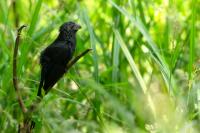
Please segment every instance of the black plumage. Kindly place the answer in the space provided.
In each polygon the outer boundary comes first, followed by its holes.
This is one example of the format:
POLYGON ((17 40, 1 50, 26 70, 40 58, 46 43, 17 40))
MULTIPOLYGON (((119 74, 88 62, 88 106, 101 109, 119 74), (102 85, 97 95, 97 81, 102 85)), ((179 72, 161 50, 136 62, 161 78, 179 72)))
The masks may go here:
POLYGON ((76 46, 76 33, 81 27, 81 26, 73 22, 67 22, 62 25, 61 26, 59 32, 60 32, 58 36, 55 41, 42 51, 40 58, 41 72, 41 77, 37 95, 40 96, 41 96, 41 89, 43 88, 45 92, 45 94, 54 86, 59 79, 63 76, 66 71, 66 66, 68 62, 72 59, 76 46))

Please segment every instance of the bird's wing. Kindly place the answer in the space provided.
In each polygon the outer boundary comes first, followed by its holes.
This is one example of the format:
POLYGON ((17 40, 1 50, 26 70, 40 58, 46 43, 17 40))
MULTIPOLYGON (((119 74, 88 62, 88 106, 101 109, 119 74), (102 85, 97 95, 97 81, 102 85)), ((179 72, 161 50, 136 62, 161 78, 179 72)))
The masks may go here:
POLYGON ((42 90, 41 89, 43 88, 46 75, 47 75, 50 65, 49 66, 50 60, 50 59, 46 54, 45 56, 45 51, 43 51, 40 57, 40 63, 42 67, 41 68, 41 73, 40 82, 38 90, 37 96, 40 96, 41 98, 42 94, 42 90))
POLYGON ((57 45, 59 46, 54 45, 56 46, 51 46, 44 50, 41 55, 40 59, 40 63, 42 67, 42 71, 44 78, 44 83, 43 87, 46 93, 50 90, 49 89, 53 87, 59 79, 63 76, 65 72, 65 68, 67 64, 71 58, 71 54, 69 49, 68 48, 63 46, 64 47, 57 45))
POLYGON ((48 61, 52 63, 64 65, 66 65, 68 62, 72 57, 72 52, 70 48, 65 45, 54 45, 49 47, 48 46, 42 54, 44 56, 41 56, 41 62, 48 62, 48 61), (48 58, 48 59, 46 58, 47 56, 48 58))

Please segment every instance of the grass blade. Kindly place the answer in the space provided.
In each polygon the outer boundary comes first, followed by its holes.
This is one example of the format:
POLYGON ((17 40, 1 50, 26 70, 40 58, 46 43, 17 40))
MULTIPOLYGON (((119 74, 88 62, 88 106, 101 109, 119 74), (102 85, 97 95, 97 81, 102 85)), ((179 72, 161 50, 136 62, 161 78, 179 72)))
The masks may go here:
MULTIPOLYGON (((34 12, 32 16, 31 21, 28 32, 27 35, 28 33, 28 38, 32 38, 32 36, 36 28, 36 25, 38 22, 39 15, 41 7, 43 0, 38 0, 36 4, 36 6, 34 10, 34 12)), ((23 42, 22 43, 21 48, 21 52, 23 56, 19 57, 21 58, 19 61, 19 68, 22 68, 25 63, 26 65, 27 61, 27 56, 32 46, 28 40, 27 40, 23 42)), ((18 73, 22 73, 22 69, 18 71, 20 72, 18 73)))
POLYGON ((118 71, 119 67, 118 69, 119 65, 119 58, 120 46, 115 36, 114 43, 114 48, 113 52, 114 50, 113 55, 113 66, 112 77, 112 81, 115 82, 117 81, 118 73, 119 69, 118 71))
POLYGON ((176 88, 173 77, 171 77, 169 68, 163 57, 161 56, 159 51, 155 44, 151 38, 145 27, 142 22, 141 22, 139 18, 133 17, 128 13, 128 11, 122 8, 117 5, 111 0, 109 0, 110 3, 125 16, 131 21, 142 34, 148 43, 147 42, 152 57, 153 59, 159 66, 165 82, 168 89, 168 92, 172 95, 174 95, 176 88), (174 90, 172 91, 171 92, 171 87, 174 90))
POLYGON ((189 61, 189 79, 193 78, 192 77, 193 65, 195 53, 195 48, 194 50, 195 46, 195 31, 196 33, 195 29, 195 25, 196 13, 195 4, 196 6, 196 0, 192 0, 192 21, 190 35, 190 45, 189 54, 190 52, 189 61))
POLYGON ((84 18, 82 18, 87 27, 88 31, 89 31, 90 39, 91 47, 93 50, 92 57, 93 55, 94 70, 94 74, 93 74, 95 78, 96 81, 98 81, 98 74, 99 76, 98 72, 99 74, 98 69, 98 57, 96 47, 96 39, 95 37, 93 28, 90 22, 89 18, 87 14, 88 14, 86 10, 87 9, 82 9, 81 12, 81 16, 84 18))
POLYGON ((39 17, 39 13, 41 8, 42 2, 44 0, 38 0, 38 1, 35 8, 31 21, 30 27, 29 28, 28 35, 31 36, 36 28, 36 25, 39 17))
POLYGON ((115 35, 117 40, 118 41, 121 48, 125 56, 128 61, 133 72, 133 73, 138 81, 140 85, 140 86, 142 89, 144 94, 146 94, 148 102, 149 105, 151 109, 154 116, 155 117, 156 117, 156 113, 154 104, 150 94, 148 92, 147 94, 147 89, 146 84, 141 75, 131 55, 122 38, 120 34, 117 30, 114 30, 115 35))
POLYGON ((136 65, 130 53, 123 40, 120 34, 117 30, 114 30, 114 33, 118 42, 119 42, 119 44, 123 52, 126 57, 126 58, 128 61, 133 72, 141 87, 144 93, 146 93, 147 89, 146 85, 136 65))

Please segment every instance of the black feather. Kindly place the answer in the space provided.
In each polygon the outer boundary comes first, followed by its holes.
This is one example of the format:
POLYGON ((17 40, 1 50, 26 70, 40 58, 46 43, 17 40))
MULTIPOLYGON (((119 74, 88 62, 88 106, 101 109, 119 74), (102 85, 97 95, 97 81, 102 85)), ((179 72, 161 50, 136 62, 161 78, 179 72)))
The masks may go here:
POLYGON ((72 58, 75 51, 76 45, 76 33, 80 27, 79 25, 74 23, 75 22, 66 22, 68 23, 64 23, 60 28, 60 32, 58 36, 53 43, 49 45, 46 49, 43 50, 40 57, 41 73, 41 77, 37 95, 40 96, 41 96, 41 89, 43 88, 45 92, 46 93, 47 93, 65 73, 67 71, 65 69, 67 64, 72 58))

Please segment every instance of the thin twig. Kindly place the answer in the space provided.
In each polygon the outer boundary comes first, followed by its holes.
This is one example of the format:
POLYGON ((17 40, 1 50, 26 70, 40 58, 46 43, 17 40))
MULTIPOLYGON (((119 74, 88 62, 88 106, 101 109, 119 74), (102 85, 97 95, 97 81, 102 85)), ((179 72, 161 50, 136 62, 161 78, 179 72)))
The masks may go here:
POLYGON ((87 49, 81 53, 71 60, 70 61, 67 65, 66 67, 66 71, 70 69, 68 68, 71 68, 79 59, 92 50, 93 49, 87 49))
POLYGON ((26 107, 25 106, 19 91, 18 83, 17 72, 17 58, 19 43, 22 29, 26 27, 24 24, 23 26, 21 26, 18 30, 16 39, 15 44, 13 58, 13 83, 16 93, 18 102, 20 106, 20 109, 21 107, 23 113, 25 114, 27 111, 26 107))

